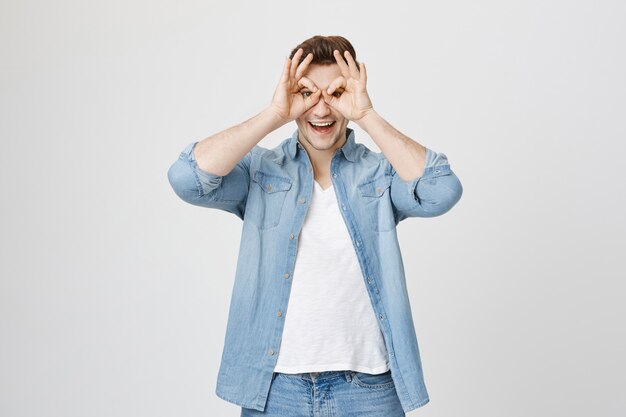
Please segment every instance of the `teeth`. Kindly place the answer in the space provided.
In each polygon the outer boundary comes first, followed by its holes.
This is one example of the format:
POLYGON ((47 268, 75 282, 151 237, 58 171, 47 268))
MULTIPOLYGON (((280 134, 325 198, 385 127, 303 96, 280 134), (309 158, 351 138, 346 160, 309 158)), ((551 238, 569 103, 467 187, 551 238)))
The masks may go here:
POLYGON ((334 122, 318 123, 310 122, 312 125, 320 127, 325 126, 329 126, 334 122))

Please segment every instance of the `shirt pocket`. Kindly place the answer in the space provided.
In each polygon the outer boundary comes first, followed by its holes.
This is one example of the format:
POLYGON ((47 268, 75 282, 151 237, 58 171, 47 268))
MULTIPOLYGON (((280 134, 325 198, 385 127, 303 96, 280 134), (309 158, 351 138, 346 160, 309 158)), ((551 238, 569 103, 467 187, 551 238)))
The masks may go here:
POLYGON ((245 217, 253 223, 260 229, 269 229, 277 226, 280 222, 286 195, 292 184, 291 178, 275 175, 257 169, 252 176, 253 182, 247 202, 245 217))
POLYGON ((380 176, 357 185, 357 189, 363 202, 363 213, 371 229, 377 232, 383 232, 392 230, 396 227, 390 195, 390 188, 393 176, 384 174, 380 176))

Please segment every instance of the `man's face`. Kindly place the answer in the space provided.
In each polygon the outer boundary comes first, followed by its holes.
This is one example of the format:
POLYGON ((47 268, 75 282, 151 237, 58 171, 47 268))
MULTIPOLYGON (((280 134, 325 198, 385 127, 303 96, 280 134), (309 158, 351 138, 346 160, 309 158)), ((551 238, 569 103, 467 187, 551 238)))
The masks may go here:
MULTIPOLYGON (((303 146, 309 150, 312 148, 320 151, 335 150, 342 146, 346 137, 346 128, 349 120, 340 113, 327 104, 321 95, 319 102, 298 118, 296 120, 299 131, 299 139, 303 146), (333 123, 327 127, 314 127, 312 123, 319 124, 326 124, 331 121, 333 123)), ((313 64, 308 67, 304 76, 311 80, 319 89, 327 89, 331 82, 342 75, 338 64, 326 65, 321 65, 313 64)), ((302 92, 309 92, 309 89, 304 88, 302 92)), ((342 93, 340 89, 336 94, 342 93)))

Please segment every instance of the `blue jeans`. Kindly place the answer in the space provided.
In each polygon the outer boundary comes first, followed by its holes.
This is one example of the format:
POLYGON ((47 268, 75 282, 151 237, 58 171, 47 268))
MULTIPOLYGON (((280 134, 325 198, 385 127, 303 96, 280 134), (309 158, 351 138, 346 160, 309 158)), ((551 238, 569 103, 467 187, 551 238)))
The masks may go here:
POLYGON ((294 374, 274 373, 266 406, 263 412, 256 410, 242 407, 240 417, 256 416, 279 417, 401 417, 405 417, 390 371, 380 374, 371 374, 344 370, 294 374))

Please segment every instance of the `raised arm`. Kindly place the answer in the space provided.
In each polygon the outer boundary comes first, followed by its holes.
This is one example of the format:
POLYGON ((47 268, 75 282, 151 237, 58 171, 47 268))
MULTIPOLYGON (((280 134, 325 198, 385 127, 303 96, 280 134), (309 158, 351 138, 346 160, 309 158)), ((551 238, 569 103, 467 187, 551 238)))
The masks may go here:
POLYGON ((333 81, 327 91, 323 91, 323 97, 326 102, 337 109, 367 132, 381 150, 387 163, 391 165, 392 180, 390 188, 391 198, 399 220, 409 217, 432 217, 441 215, 447 212, 460 200, 463 190, 461 182, 451 169, 446 155, 427 148, 401 133, 381 117, 374 109, 366 89, 367 74, 364 62, 358 68, 355 61, 348 51, 344 51, 344 59, 338 51, 333 52, 343 75, 333 81), (337 97, 332 93, 343 90, 337 97))
POLYGON ((250 181, 249 168, 254 146, 268 134, 279 127, 295 119, 319 101, 321 94, 320 90, 305 98, 299 91, 304 85, 313 91, 317 90, 314 84, 302 75, 313 58, 311 53, 298 65, 299 60, 303 52, 301 48, 292 59, 286 58, 280 80, 269 107, 250 119, 200 141, 189 143, 168 170, 168 179, 176 194, 187 203, 205 207, 222 209, 235 214, 243 219, 250 181))

